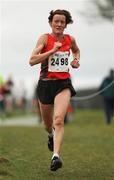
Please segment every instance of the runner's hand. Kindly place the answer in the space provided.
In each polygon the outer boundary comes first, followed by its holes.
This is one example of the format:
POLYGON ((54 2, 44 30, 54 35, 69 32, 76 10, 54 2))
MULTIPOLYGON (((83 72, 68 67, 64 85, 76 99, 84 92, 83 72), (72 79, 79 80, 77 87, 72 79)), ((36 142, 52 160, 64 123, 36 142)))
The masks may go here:
POLYGON ((61 49, 62 44, 63 43, 57 42, 54 43, 53 52, 56 52, 60 47, 61 49))
POLYGON ((75 58, 70 64, 72 67, 73 68, 79 68, 80 64, 79 65, 79 60, 75 58))

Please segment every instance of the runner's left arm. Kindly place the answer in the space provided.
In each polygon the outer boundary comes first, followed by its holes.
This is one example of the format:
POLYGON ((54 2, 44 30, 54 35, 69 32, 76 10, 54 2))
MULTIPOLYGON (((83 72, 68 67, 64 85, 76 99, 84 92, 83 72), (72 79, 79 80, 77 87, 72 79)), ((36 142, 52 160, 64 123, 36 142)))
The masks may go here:
POLYGON ((73 39, 75 38, 71 36, 72 41, 71 52, 72 50, 73 60, 71 63, 71 65, 73 68, 77 68, 81 65, 79 64, 80 58, 80 50, 77 44, 75 39, 73 39))

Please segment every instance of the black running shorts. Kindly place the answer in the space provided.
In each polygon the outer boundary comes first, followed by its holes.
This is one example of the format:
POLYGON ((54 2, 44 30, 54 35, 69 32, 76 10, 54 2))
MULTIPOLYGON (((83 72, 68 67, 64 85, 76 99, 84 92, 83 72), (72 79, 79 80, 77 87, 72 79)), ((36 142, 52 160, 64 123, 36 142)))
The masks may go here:
POLYGON ((72 85, 72 84, 70 79, 67 79, 63 80, 40 80, 38 81, 37 92, 38 98, 42 104, 54 104, 54 100, 55 96, 59 93, 64 89, 69 88, 71 92, 71 97, 77 94, 76 93, 76 92, 72 85))

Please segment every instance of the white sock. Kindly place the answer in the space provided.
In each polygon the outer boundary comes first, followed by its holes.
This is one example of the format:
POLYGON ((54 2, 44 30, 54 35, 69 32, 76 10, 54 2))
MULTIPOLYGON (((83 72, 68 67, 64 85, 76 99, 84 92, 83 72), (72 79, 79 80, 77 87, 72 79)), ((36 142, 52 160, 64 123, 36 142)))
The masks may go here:
POLYGON ((52 160, 55 156, 59 158, 59 155, 56 153, 54 153, 52 157, 52 160))

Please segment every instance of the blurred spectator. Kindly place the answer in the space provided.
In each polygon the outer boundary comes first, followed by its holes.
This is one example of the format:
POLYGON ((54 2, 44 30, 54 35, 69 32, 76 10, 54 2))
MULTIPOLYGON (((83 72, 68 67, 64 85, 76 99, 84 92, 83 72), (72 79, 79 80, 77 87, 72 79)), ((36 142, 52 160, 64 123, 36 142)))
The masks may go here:
POLYGON ((101 94, 103 98, 104 106, 105 115, 106 119, 106 123, 109 124, 111 123, 114 110, 114 70, 112 69, 111 68, 109 75, 105 78, 101 84, 100 89, 102 91, 101 94))
POLYGON ((70 102, 69 105, 67 109, 67 111, 64 121, 65 125, 66 124, 72 120, 73 108, 70 102))
POLYGON ((2 76, 0 74, 0 117, 2 120, 5 116, 5 84, 2 76))
POLYGON ((22 112, 26 112, 27 98, 27 92, 24 81, 22 79, 20 82, 20 86, 21 90, 20 88, 21 95, 20 100, 21 98, 21 109, 24 111, 22 112))
POLYGON ((32 106, 33 104, 33 109, 37 114, 38 118, 38 122, 41 122, 41 116, 39 103, 38 99, 37 86, 36 84, 33 97, 32 106))
POLYGON ((14 85, 14 83, 11 76, 6 80, 5 85, 5 102, 6 112, 9 112, 7 113, 12 112, 13 108, 13 100, 12 89, 14 85))
POLYGON ((26 112, 27 98, 27 91, 23 80, 20 80, 18 86, 17 84, 13 90, 14 105, 15 109, 22 110, 20 111, 26 112))

